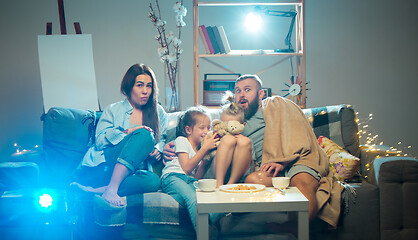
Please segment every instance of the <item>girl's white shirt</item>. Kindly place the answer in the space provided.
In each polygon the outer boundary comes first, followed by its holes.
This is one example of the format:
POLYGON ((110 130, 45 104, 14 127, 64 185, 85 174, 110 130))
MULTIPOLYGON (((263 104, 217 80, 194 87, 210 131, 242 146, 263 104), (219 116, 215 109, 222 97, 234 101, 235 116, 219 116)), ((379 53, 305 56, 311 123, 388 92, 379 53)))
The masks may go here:
MULTIPOLYGON (((176 154, 179 153, 188 153, 190 159, 196 155, 196 153, 193 148, 191 144, 186 137, 180 136, 176 138, 174 142, 175 146, 175 150, 176 154)), ((172 158, 174 159, 172 160, 167 162, 166 165, 162 171, 162 177, 167 174, 170 173, 175 173, 186 174, 179 163, 178 156, 176 156, 172 158)))

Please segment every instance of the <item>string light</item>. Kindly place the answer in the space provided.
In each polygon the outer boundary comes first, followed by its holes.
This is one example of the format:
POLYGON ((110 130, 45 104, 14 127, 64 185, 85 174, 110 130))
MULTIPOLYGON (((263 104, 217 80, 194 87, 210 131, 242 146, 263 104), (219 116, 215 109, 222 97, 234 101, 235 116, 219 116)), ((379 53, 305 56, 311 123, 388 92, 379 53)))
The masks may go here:
POLYGON ((19 144, 15 143, 14 142, 14 146, 16 149, 16 153, 21 153, 19 152, 24 151, 26 150, 22 148, 19 144))
MULTIPOLYGON (((384 144, 383 141, 378 142, 378 134, 372 134, 371 129, 370 121, 373 120, 373 113, 368 114, 367 118, 363 120, 358 118, 360 112, 356 112, 356 117, 355 121, 358 125, 359 129, 357 134, 362 145, 366 152, 382 152, 381 147, 377 147, 384 144)), ((398 148, 391 146, 380 155, 377 155, 375 158, 394 156, 408 156, 408 154, 402 152, 401 147, 402 149, 402 140, 397 143, 398 148)), ((366 171, 370 171, 370 164, 368 163, 364 166, 366 167, 366 171)), ((403 149, 411 149, 412 147, 410 145, 403 149)), ((365 178, 369 177, 366 174, 364 177, 365 178)))
POLYGON ((14 155, 20 155, 26 153, 24 152, 28 152, 33 151, 33 150, 38 148, 40 146, 36 145, 32 148, 33 149, 28 150, 24 148, 20 145, 18 143, 14 143, 13 146, 16 148, 15 151, 14 155))

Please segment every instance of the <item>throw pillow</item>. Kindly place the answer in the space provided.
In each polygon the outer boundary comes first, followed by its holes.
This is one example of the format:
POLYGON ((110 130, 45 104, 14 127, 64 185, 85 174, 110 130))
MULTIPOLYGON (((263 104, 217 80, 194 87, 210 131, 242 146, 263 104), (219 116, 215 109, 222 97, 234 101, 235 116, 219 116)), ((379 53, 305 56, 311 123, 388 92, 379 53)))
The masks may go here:
POLYGON ((344 181, 349 180, 352 178, 360 164, 360 159, 352 155, 331 140, 325 137, 321 136, 317 139, 320 145, 323 149, 328 157, 329 161, 330 170, 332 170, 336 179, 340 181, 344 181))

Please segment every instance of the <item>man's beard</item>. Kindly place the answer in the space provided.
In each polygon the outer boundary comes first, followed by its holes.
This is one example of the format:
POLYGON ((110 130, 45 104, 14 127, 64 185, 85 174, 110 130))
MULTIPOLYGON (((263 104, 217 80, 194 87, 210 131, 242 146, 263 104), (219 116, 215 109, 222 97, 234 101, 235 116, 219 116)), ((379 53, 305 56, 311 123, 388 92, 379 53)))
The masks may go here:
POLYGON ((244 115, 246 120, 250 119, 258 110, 259 106, 259 102, 258 99, 259 97, 257 92, 257 97, 251 102, 248 103, 248 107, 244 110, 244 115))

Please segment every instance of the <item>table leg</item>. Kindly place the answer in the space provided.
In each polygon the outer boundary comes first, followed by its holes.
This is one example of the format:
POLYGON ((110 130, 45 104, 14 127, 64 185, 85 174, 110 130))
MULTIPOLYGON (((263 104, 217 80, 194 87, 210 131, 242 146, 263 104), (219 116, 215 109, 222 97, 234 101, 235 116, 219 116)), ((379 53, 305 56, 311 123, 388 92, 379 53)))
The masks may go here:
POLYGON ((208 240, 209 238, 209 227, 208 214, 206 213, 202 213, 204 214, 198 214, 197 217, 197 239, 200 240, 208 240))
POLYGON ((298 214, 298 239, 301 240, 308 240, 309 238, 309 220, 308 211, 299 211, 298 214))

